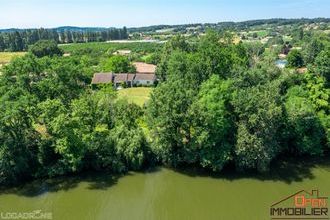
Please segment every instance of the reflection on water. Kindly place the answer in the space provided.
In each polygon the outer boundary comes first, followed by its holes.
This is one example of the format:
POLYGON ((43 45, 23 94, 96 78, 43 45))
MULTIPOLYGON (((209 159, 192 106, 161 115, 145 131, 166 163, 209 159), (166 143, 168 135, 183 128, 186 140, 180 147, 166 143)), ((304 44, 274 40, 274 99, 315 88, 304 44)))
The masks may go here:
POLYGON ((302 189, 319 189, 325 197, 330 195, 330 160, 321 160, 303 159, 298 161, 282 161, 275 164, 270 174, 240 174, 228 169, 220 174, 211 174, 196 168, 187 168, 179 170, 174 170, 163 168, 157 168, 144 172, 132 172, 123 176, 113 176, 105 173, 93 174, 85 174, 78 177, 70 177, 41 181, 36 181, 17 188, 2 190, 0 196, 0 212, 25 212, 37 210, 44 212, 51 212, 53 219, 139 219, 147 220, 162 219, 258 219, 269 219, 269 206, 278 199, 302 189))

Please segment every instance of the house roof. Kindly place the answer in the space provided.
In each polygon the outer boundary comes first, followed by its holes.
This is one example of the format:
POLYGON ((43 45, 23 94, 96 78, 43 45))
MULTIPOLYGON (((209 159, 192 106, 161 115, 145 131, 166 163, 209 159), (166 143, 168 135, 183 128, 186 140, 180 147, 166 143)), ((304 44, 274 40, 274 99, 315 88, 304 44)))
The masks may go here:
POLYGON ((135 81, 144 80, 152 81, 156 79, 156 78, 155 74, 148 74, 142 73, 138 73, 135 75, 135 79, 134 79, 135 81))
POLYGON ((138 73, 155 73, 156 69, 156 65, 144 63, 142 62, 134 62, 133 65, 135 66, 137 74, 138 73))
POLYGON ((92 84, 98 84, 115 83, 119 83, 131 81, 144 81, 142 80, 149 81, 155 81, 156 79, 156 75, 151 73, 138 73, 134 74, 128 73, 119 73, 115 74, 111 73, 95 73, 92 80, 92 84))
POLYGON ((114 81, 116 83, 120 82, 133 81, 135 74, 123 73, 117 73, 119 74, 115 74, 114 81))
POLYGON ((305 67, 301 67, 303 68, 299 68, 297 69, 298 73, 305 73, 308 69, 305 67))
POLYGON ((92 80, 92 84, 110 83, 112 83, 113 78, 113 74, 111 73, 95 73, 92 80))

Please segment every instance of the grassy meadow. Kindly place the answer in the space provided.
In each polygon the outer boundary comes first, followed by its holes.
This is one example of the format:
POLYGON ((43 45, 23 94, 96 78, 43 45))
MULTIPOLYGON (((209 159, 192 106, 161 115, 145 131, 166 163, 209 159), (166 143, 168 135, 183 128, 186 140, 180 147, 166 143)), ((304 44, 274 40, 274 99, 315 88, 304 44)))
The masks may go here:
POLYGON ((14 57, 22 56, 27 52, 0 52, 0 66, 4 64, 6 64, 10 62, 14 57))
POLYGON ((134 88, 128 88, 120 90, 118 90, 118 98, 122 99, 126 99, 129 102, 134 103, 140 106, 142 106, 149 100, 151 91, 152 91, 152 88, 141 87, 138 87, 134 88))

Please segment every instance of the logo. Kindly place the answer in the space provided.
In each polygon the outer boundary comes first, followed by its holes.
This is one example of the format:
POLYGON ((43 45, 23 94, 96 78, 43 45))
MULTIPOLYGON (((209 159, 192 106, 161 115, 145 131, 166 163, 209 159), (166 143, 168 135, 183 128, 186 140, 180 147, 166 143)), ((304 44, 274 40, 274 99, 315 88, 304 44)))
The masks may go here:
POLYGON ((329 219, 328 206, 328 197, 324 197, 319 195, 319 190, 313 190, 310 192, 303 190, 300 191, 281 200, 271 205, 270 210, 270 215, 271 219, 276 219, 280 220, 289 219, 308 219, 312 220, 329 219))

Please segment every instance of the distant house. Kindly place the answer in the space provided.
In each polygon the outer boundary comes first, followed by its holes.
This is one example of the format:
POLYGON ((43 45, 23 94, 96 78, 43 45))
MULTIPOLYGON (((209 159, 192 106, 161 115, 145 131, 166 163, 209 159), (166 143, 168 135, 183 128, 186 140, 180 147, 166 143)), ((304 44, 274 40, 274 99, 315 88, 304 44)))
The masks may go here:
POLYGON ((134 62, 133 65, 135 66, 137 74, 138 73, 143 73, 150 74, 154 74, 156 70, 156 65, 144 63, 142 62, 134 62))
POLYGON ((288 55, 291 50, 292 50, 292 45, 288 43, 286 43, 282 48, 281 53, 287 55, 288 55))
POLYGON ((131 54, 131 50, 117 50, 117 51, 112 54, 115 55, 120 55, 125 56, 131 54))
POLYGON ((134 62, 133 65, 134 65, 136 69, 136 73, 115 73, 117 74, 111 73, 95 73, 92 80, 92 85, 103 84, 107 84, 112 83, 115 88, 121 87, 119 86, 124 85, 128 87, 139 86, 150 86, 154 85, 157 80, 155 73, 156 69, 156 65, 149 64, 141 62, 134 62))

